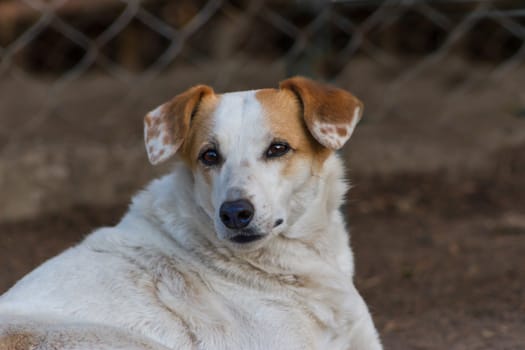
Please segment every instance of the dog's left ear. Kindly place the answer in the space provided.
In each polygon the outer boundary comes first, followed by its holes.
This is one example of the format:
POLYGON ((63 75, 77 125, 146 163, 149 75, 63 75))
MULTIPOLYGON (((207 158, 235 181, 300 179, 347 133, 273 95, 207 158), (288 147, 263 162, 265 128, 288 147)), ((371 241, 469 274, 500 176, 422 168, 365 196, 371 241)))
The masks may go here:
POLYGON ((363 107, 363 103, 358 99, 347 91, 331 86, 319 83, 303 77, 294 77, 280 82, 280 88, 290 90, 297 96, 301 103, 306 125, 310 132, 317 141, 324 146, 333 150, 340 149, 349 139, 362 115, 363 107))
POLYGON ((205 85, 198 85, 176 96, 170 101, 158 107, 146 115, 144 119, 144 134, 146 147, 149 160, 153 165, 163 162, 175 154, 180 148, 188 134, 193 117, 197 111, 200 103, 204 96, 214 94, 213 89, 205 85))

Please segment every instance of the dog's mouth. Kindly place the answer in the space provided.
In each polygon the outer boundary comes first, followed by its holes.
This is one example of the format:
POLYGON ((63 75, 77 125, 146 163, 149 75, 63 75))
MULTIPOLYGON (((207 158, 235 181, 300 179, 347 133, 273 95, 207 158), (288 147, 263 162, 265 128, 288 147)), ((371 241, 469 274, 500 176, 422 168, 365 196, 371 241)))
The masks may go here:
POLYGON ((243 244, 250 243, 261 239, 265 236, 264 235, 250 234, 252 235, 240 234, 230 238, 230 241, 235 242, 233 243, 243 244))

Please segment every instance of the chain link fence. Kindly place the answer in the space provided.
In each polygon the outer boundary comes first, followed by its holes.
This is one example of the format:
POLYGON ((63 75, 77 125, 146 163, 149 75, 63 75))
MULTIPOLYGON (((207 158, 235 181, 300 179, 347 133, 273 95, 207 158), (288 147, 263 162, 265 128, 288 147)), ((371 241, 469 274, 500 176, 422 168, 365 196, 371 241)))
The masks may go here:
MULTIPOLYGON (((226 87, 235 76, 236 67, 223 67, 229 59, 260 62, 262 70, 276 65, 284 68, 280 75, 302 74, 335 81, 356 59, 367 59, 384 68, 396 71, 390 78, 388 89, 394 89, 451 55, 476 63, 488 63, 491 68, 485 78, 489 80, 500 78, 521 64, 525 54, 525 7, 520 0, 376 0, 234 1, 211 0, 207 1, 99 0, 1 0, 0 5, 0 77, 32 82, 43 78, 52 80, 48 85, 51 104, 60 103, 61 92, 76 80, 92 73, 101 73, 130 86, 139 86, 176 66, 189 64, 195 67, 212 64, 223 63, 209 79, 219 88, 226 87), (409 60, 409 64, 400 68, 400 63, 409 60)), ((466 77, 457 88, 470 86, 475 77, 466 77)))
MULTIPOLYGON (((332 82, 350 90, 363 99, 367 108, 364 122, 388 125, 399 120, 400 125, 423 117, 446 126, 457 123, 457 116, 471 115, 461 127, 468 128, 483 113, 510 115, 518 119, 525 116, 524 68, 525 44, 525 6, 521 0, 383 0, 286 1, 270 0, 191 1, 131 0, 0 0, 0 116, 2 123, 0 130, 0 185, 4 196, 12 192, 15 199, 0 209, 4 213, 32 213, 39 210, 46 198, 66 198, 79 191, 80 201, 89 201, 94 191, 77 180, 83 176, 123 178, 122 173, 130 172, 140 179, 148 178, 129 164, 143 162, 141 122, 143 113, 193 84, 206 83, 221 91, 277 86, 277 81, 291 75, 300 74, 332 82), (32 173, 36 179, 20 180, 20 173, 32 173), (29 194, 20 200, 20 191, 29 194)), ((98 198, 109 202, 126 195, 136 182, 125 180, 119 184, 111 183, 98 198)))

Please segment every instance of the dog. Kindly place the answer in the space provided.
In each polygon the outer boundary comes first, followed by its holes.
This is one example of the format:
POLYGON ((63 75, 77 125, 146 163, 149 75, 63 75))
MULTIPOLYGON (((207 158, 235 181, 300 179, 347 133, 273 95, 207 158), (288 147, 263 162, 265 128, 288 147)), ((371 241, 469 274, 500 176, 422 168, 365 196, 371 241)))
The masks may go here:
POLYGON ((346 191, 342 162, 335 152, 347 142, 361 117, 364 105, 347 91, 299 76, 281 82, 278 88, 216 94, 211 87, 204 85, 192 87, 146 115, 144 124, 146 149, 150 162, 156 164, 172 159, 174 171, 150 184, 145 190, 134 197, 128 211, 116 226, 97 229, 76 246, 49 260, 22 279, 0 298, 0 349, 243 349, 254 350, 285 349, 376 350, 382 347, 367 306, 353 284, 354 264, 345 223, 339 209, 346 191))

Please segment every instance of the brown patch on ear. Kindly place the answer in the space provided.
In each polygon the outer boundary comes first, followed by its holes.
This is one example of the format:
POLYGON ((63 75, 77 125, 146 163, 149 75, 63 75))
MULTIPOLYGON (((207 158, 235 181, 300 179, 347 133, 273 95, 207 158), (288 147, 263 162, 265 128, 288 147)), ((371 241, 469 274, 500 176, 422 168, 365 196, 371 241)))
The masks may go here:
MULTIPOLYGON (((202 98, 199 108, 193 116, 192 125, 181 148, 181 157, 192 169, 196 169, 198 164, 198 156, 203 146, 209 142, 212 136, 212 123, 213 121, 211 117, 220 99, 220 95, 209 95, 202 98)), ((211 181, 211 177, 204 173, 206 179, 211 181)))
POLYGON ((324 147, 315 140, 309 131, 302 115, 302 110, 293 93, 287 90, 263 89, 256 92, 256 97, 264 109, 265 115, 268 120, 271 131, 275 138, 285 140, 294 150, 294 154, 291 159, 287 163, 283 173, 285 176, 293 173, 295 168, 300 164, 296 163, 302 158, 307 158, 311 159, 315 171, 319 170, 323 162, 330 155, 330 150, 324 147))
POLYGON ((345 128, 340 127, 336 127, 336 130, 339 136, 345 137, 347 134, 347 129, 345 128))
POLYGON ((347 91, 328 85, 319 83, 303 77, 295 77, 283 81, 279 84, 281 89, 293 92, 301 103, 303 116, 308 128, 317 141, 326 147, 336 150, 343 146, 351 135, 355 126, 361 117, 363 108, 362 102, 347 91))
POLYGON ((215 96, 211 87, 204 85, 198 85, 173 98, 172 100, 164 104, 148 114, 144 119, 145 141, 149 159, 152 164, 160 163, 175 154, 183 143, 189 132, 192 122, 200 107, 202 101, 208 96, 215 96))
POLYGON ((150 116, 148 115, 146 115, 144 119, 144 121, 147 127, 151 127, 152 123, 152 120, 150 116))
POLYGON ((165 106, 167 128, 173 132, 169 134, 175 142, 183 140, 188 133, 192 121, 204 96, 213 94, 213 91, 211 87, 204 85, 198 85, 177 96, 165 106))

